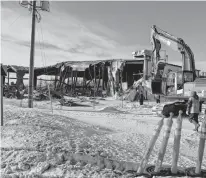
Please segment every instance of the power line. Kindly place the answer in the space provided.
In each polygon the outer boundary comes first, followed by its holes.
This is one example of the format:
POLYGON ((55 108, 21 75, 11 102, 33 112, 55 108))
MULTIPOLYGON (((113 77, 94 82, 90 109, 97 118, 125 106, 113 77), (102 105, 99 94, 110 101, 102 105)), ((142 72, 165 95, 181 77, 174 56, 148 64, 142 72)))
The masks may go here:
POLYGON ((22 17, 21 13, 9 26, 8 28, 10 28, 20 17, 21 15, 22 17))
POLYGON ((22 15, 21 13, 12 23, 8 26, 6 30, 7 30, 19 19, 22 15))
MULTIPOLYGON (((40 22, 41 35, 42 36, 43 50, 45 49, 44 46, 44 40, 42 26, 40 22)), ((44 54, 45 66, 46 64, 46 55, 44 50, 44 54)))
POLYGON ((43 66, 44 66, 44 62, 43 55, 42 47, 40 39, 40 33, 37 27, 38 39, 39 37, 39 43, 41 54, 43 66))
MULTIPOLYGON (((48 72, 46 68, 46 59, 45 52, 41 47, 41 45, 39 32, 38 30, 39 41, 41 53, 43 66, 44 66, 46 70, 46 74, 48 74, 48 72), (45 59, 45 63, 44 65, 44 61, 45 59), (44 53, 44 57, 43 55, 44 53)), ((48 82, 49 81, 46 81, 46 85, 47 85, 49 91, 49 95, 51 103, 51 109, 53 115, 53 113, 52 98, 51 99, 50 85, 49 87, 48 82)), ((43 35, 41 23, 40 21, 41 34, 42 38, 42 46, 44 47, 43 35)))

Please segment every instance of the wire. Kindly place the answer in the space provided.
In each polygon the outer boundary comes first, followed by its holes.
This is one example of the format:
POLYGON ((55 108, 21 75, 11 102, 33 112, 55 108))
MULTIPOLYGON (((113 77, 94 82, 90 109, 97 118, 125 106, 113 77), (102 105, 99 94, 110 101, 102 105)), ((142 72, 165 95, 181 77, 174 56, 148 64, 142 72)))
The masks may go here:
MULTIPOLYGON (((42 58, 42 62, 44 67, 46 67, 46 57, 44 49, 41 48, 41 44, 40 46, 42 58), (45 59, 45 63, 44 65, 44 61, 45 59)), ((49 96, 51 104, 51 109, 53 115, 53 110, 52 101, 50 89, 48 82, 47 80, 46 83, 46 84, 48 88, 49 92, 49 96)), ((41 23, 40 24, 41 33, 42 41, 42 45, 43 47, 44 48, 44 44, 43 35, 41 23)), ((47 68, 46 70, 46 74, 48 74, 47 68)), ((39 44, 40 42, 40 37, 39 39, 39 44)), ((41 36, 39 35, 38 35, 39 37, 41 36)))
MULTIPOLYGON (((9 30, 10 27, 23 15, 21 14, 9 25, 5 31, 9 30)), ((2 39, 2 34, 0 34, 0 35, 2 39)), ((4 42, 3 40, 2 42, 4 42)))
MULTIPOLYGON (((42 42, 43 44, 42 43, 43 49, 44 50, 45 49, 44 44, 43 32, 41 22, 40 24, 40 31, 41 29, 40 33, 41 31, 42 42)), ((44 54, 45 66, 46 64, 46 59, 45 50, 43 54, 44 54)))
POLYGON ((40 49, 41 51, 41 55, 42 59, 41 57, 43 65, 44 67, 44 62, 43 55, 42 46, 40 40, 40 33, 37 27, 37 31, 39 40, 40 49))
POLYGON ((7 27, 7 29, 11 27, 22 15, 21 14, 7 27))

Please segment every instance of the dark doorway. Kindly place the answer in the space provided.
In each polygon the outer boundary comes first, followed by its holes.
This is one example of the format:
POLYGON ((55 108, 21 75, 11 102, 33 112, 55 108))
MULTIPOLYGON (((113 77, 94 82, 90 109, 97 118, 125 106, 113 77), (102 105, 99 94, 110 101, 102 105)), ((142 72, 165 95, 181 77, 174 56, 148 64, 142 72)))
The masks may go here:
POLYGON ((131 87, 133 85, 134 81, 136 81, 140 79, 143 75, 143 61, 136 61, 134 62, 126 62, 126 63, 123 70, 122 77, 123 77, 122 80, 124 82, 128 82, 128 87, 131 87))

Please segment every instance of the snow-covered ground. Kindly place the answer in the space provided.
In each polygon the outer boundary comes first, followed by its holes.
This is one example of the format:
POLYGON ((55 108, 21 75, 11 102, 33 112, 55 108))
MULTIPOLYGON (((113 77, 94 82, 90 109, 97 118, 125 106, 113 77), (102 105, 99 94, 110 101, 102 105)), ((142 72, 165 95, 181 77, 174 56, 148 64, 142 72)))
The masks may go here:
MULTIPOLYGON (((20 177, 24 175, 30 176, 57 177, 95 177, 126 177, 135 175, 122 170, 136 170, 141 160, 158 122, 161 118, 156 115, 152 110, 156 104, 153 102, 145 102, 142 107, 137 103, 130 103, 114 100, 110 98, 93 102, 87 98, 81 101, 73 98, 75 101, 85 105, 89 105, 91 107, 74 107, 60 106, 58 100, 52 100, 52 108, 50 101, 35 101, 32 109, 27 108, 27 100, 4 99, 4 125, 1 129, 1 175, 7 177, 20 177), (113 163, 102 163, 101 158, 97 156, 99 154, 106 157, 113 163), (85 156, 79 156, 78 152, 83 152, 85 156), (107 168, 114 168, 120 171, 113 171, 107 168)), ((199 139, 199 135, 193 131, 193 126, 187 119, 183 119, 182 133, 179 159, 178 166, 183 168, 196 167, 197 152, 199 139)), ((171 165, 174 133, 176 119, 173 119, 173 124, 172 129, 163 163, 165 165, 171 165)), ((163 128, 150 157, 149 164, 155 165, 156 160, 163 137, 163 128)), ((206 151, 204 153, 202 169, 206 169, 206 151)))

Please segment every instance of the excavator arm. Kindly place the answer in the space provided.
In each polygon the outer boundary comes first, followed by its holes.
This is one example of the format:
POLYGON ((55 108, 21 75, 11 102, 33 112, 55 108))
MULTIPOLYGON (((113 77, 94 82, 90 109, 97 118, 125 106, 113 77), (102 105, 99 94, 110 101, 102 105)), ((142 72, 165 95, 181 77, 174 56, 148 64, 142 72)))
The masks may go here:
MULTIPOLYGON (((159 51, 160 53, 161 46, 161 42, 172 48, 173 50, 178 51, 181 53, 182 57, 182 71, 183 85, 185 81, 184 78, 184 73, 190 72, 188 73, 192 74, 193 81, 194 81, 196 77, 195 64, 194 55, 192 51, 189 46, 185 43, 183 39, 175 37, 167 32, 162 30, 154 25, 153 25, 151 29, 151 41, 153 48, 153 53, 154 55, 152 63, 153 67, 153 69, 152 73, 154 74, 154 78, 153 85, 158 85, 156 84, 159 83, 159 86, 163 84, 162 83, 160 77, 158 80, 158 64, 161 63, 160 56, 159 51)), ((164 93, 165 95, 165 92, 152 92, 157 94, 164 93)), ((154 89, 155 86, 153 86, 154 89)))
POLYGON ((167 32, 162 30, 154 25, 153 25, 151 29, 151 42, 153 46, 153 51, 154 53, 155 51, 157 60, 159 60, 159 52, 161 48, 161 42, 162 42, 173 49, 180 52, 180 53, 185 55, 185 57, 183 65, 183 70, 188 71, 192 71, 196 78, 195 68, 195 64, 194 55, 192 51, 189 46, 185 43, 183 39, 175 37, 167 32))

